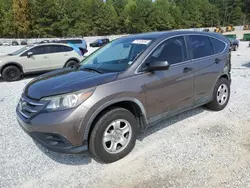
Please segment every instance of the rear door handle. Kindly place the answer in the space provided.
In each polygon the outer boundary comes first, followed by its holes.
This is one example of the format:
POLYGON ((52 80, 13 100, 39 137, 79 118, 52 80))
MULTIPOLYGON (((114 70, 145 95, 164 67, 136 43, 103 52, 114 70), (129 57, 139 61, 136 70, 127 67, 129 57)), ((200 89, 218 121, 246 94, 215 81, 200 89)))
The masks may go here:
POLYGON ((217 64, 222 61, 221 60, 221 59, 216 58, 215 61, 216 65, 217 64))
POLYGON ((192 71, 193 69, 194 68, 186 67, 183 69, 183 73, 187 73, 192 71))

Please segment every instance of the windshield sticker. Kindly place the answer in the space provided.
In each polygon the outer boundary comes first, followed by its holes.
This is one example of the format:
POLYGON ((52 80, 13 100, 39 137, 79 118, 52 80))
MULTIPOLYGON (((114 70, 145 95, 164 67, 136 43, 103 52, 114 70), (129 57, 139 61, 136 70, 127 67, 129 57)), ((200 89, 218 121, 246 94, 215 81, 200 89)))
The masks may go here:
POLYGON ((145 44, 146 45, 150 43, 152 41, 150 40, 135 40, 131 43, 136 44, 145 44))

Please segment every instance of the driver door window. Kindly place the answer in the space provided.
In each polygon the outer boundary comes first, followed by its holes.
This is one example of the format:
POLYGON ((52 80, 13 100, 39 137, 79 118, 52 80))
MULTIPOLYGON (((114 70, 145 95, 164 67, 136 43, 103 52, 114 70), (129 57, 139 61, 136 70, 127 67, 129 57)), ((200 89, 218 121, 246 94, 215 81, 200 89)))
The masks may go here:
POLYGON ((33 52, 34 55, 41 55, 51 53, 49 51, 49 49, 50 51, 49 46, 40 46, 36 47, 30 50, 32 52, 33 52))
POLYGON ((166 40, 165 42, 164 42, 159 46, 156 49, 150 56, 148 61, 146 62, 155 61, 167 61, 170 65, 175 64, 186 61, 187 59, 187 54, 185 42, 184 37, 177 37, 166 40))
POLYGON ((43 45, 45 46, 38 46, 31 49, 22 54, 21 56, 27 56, 28 52, 32 52, 34 56, 35 55, 41 55, 45 54, 50 53, 50 51, 49 46, 47 46, 43 45))

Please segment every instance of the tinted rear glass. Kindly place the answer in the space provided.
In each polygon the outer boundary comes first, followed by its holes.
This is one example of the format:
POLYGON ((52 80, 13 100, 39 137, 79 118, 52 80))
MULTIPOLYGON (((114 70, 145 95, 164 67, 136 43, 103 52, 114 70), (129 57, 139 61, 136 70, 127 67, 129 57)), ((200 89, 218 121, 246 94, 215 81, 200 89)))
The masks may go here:
POLYGON ((63 52, 72 51, 72 48, 67 46, 57 45, 51 45, 50 48, 50 53, 58 53, 63 52))
POLYGON ((82 40, 63 40, 61 41, 65 43, 69 42, 73 44, 81 44, 82 42, 82 40))
POLYGON ((210 40, 209 41, 209 37, 200 35, 191 35, 193 36, 189 36, 190 42, 191 42, 191 46, 193 54, 193 58, 195 59, 209 56, 214 54, 214 51, 213 46, 210 40))
POLYGON ((174 64, 182 62, 187 60, 187 54, 184 37, 175 37, 170 39, 169 39, 164 42, 159 46, 156 49, 150 56, 149 59, 149 61, 168 61, 169 64, 174 64))
POLYGON ((215 53, 216 54, 223 52, 223 51, 225 48, 225 43, 221 41, 214 38, 210 38, 211 41, 213 45, 215 53))

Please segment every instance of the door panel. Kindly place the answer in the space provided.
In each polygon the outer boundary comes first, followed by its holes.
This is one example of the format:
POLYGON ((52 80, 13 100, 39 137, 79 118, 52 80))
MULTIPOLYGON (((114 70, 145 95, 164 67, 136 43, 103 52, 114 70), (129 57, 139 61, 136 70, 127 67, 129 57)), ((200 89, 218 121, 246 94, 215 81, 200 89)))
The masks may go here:
MULTIPOLYGON (((212 99, 212 95, 215 84, 218 78, 222 73, 220 70, 223 70, 223 67, 222 62, 218 63, 219 64, 215 63, 215 59, 219 57, 215 56, 207 58, 200 60, 194 60, 195 69, 194 72, 194 78, 195 76, 194 82, 195 86, 194 91, 194 103, 197 104, 205 103, 211 100, 212 99)), ((218 58, 222 59, 225 57, 221 56, 218 58)))
POLYGON ((213 53, 218 53, 222 52, 224 48, 220 46, 217 43, 216 47, 216 51, 209 37, 205 36, 201 36, 197 35, 198 36, 189 36, 187 41, 189 46, 192 51, 194 70, 194 103, 195 105, 202 104, 208 102, 212 99, 213 90, 216 82, 219 76, 223 72, 224 62, 226 59, 225 55, 221 54, 222 55, 216 55, 213 53))
POLYGON ((45 54, 43 55, 34 55, 29 58, 25 57, 22 57, 21 60, 22 61, 26 71, 29 72, 37 71, 50 70, 50 61, 49 57, 45 54))
POLYGON ((59 53, 53 53, 49 54, 49 56, 51 64, 51 69, 54 69, 63 68, 63 67, 65 64, 67 60, 68 59, 71 57, 67 56, 66 57, 66 53, 61 52, 59 53))
POLYGON ((166 117, 171 115, 171 114, 183 109, 192 107, 193 103, 193 89, 194 84, 193 71, 188 72, 184 73, 183 70, 187 67, 192 67, 192 63, 188 62, 181 65, 172 66, 166 71, 157 71, 153 73, 147 73, 147 76, 145 76, 145 82, 144 89, 146 93, 149 119, 151 123, 162 119, 166 117))
POLYGON ((145 77, 145 82, 144 89, 146 94, 147 100, 148 114, 151 123, 157 121, 183 109, 191 107, 193 104, 193 91, 194 83, 193 68, 192 61, 188 59, 187 49, 184 37, 175 37, 165 41, 156 48, 150 55, 145 62, 145 67, 148 64, 152 64, 158 61, 167 61, 170 66, 168 70, 155 71, 151 73, 147 73, 145 77))
POLYGON ((62 45, 51 45, 50 48, 50 52, 49 56, 51 64, 51 69, 54 69, 63 68, 67 60, 71 57, 72 57, 73 49, 71 47, 62 45))
POLYGON ((37 71, 50 70, 50 60, 48 56, 49 48, 45 45, 41 46, 37 46, 31 49, 20 56, 20 60, 22 64, 24 67, 25 72, 33 72, 37 71), (32 52, 33 54, 32 56, 28 57, 28 52, 32 52))

